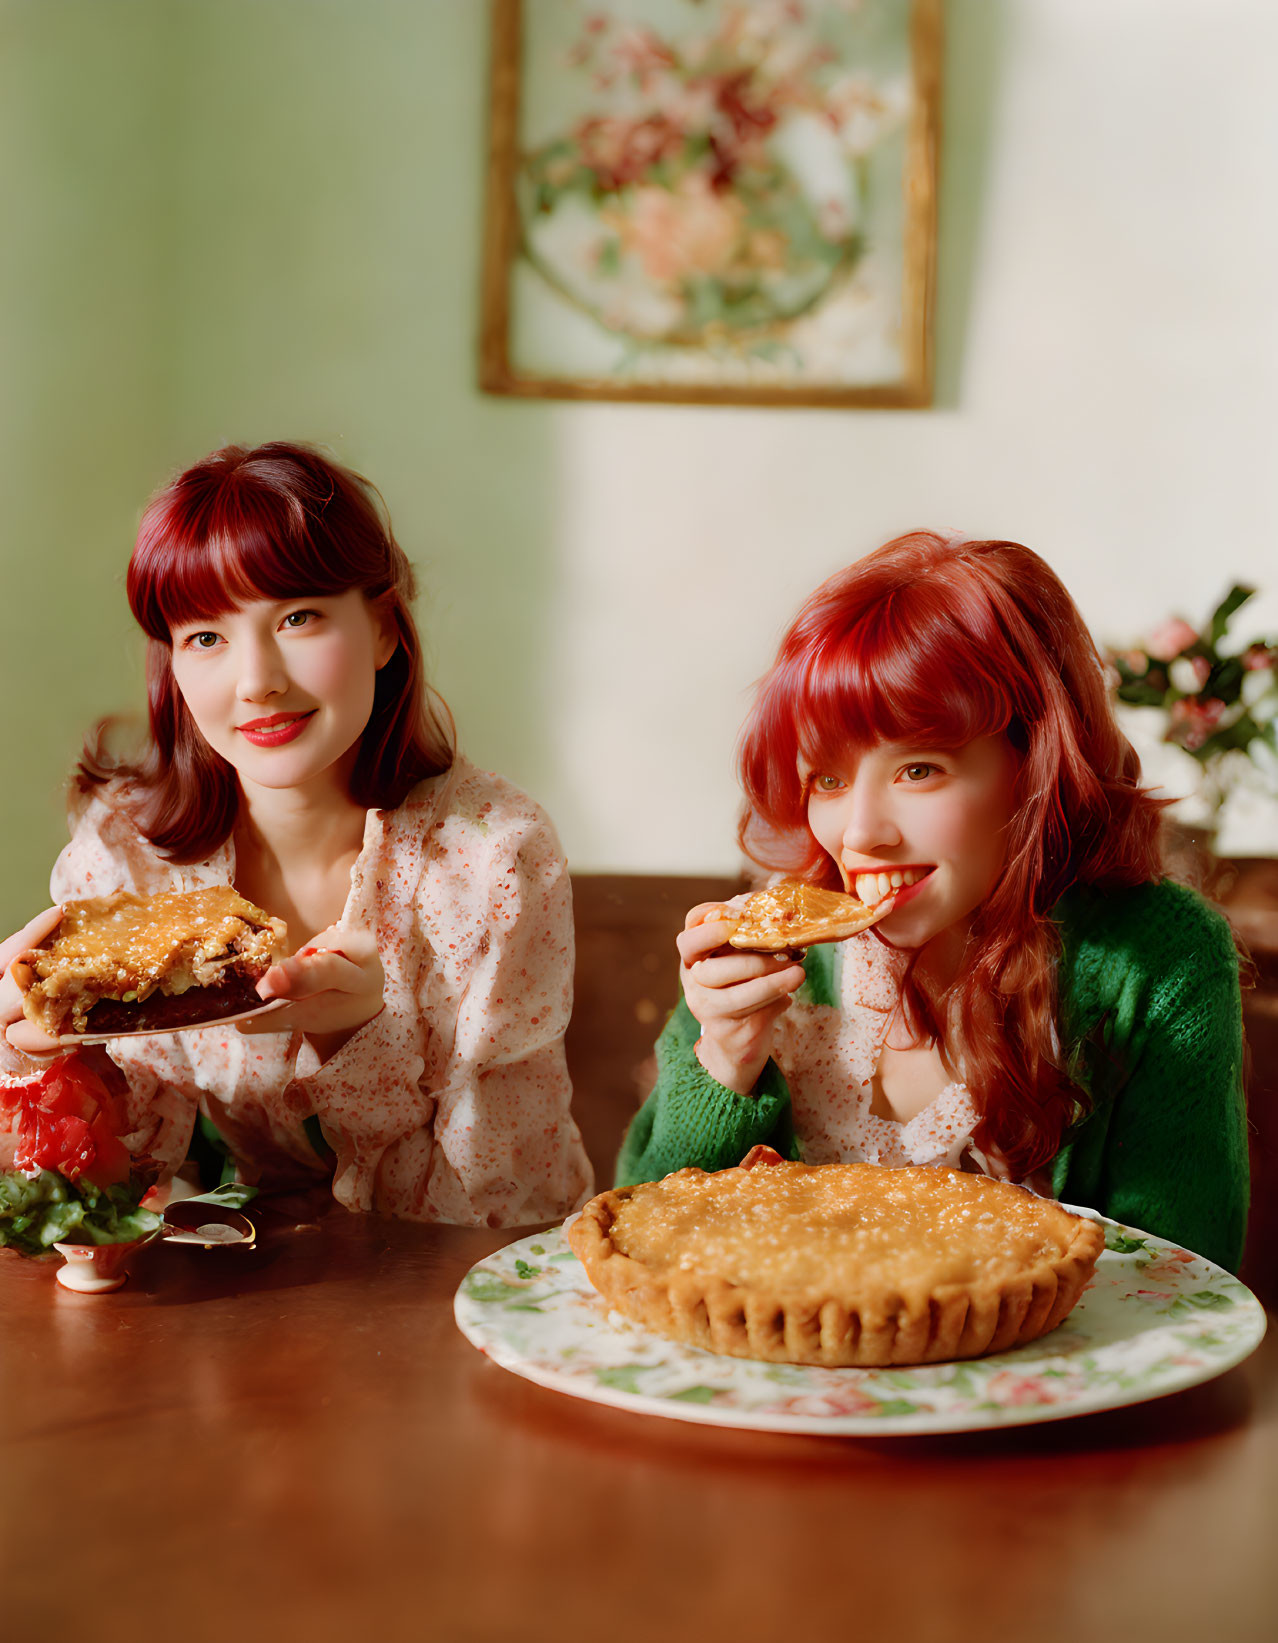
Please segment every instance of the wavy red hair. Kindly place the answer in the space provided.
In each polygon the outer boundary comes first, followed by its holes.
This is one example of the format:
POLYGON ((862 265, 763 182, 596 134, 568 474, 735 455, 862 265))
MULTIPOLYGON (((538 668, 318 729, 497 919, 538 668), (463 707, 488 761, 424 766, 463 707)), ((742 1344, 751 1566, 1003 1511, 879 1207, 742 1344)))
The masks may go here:
POLYGON ((1127 886, 1160 877, 1159 819, 1163 804, 1139 786, 1139 760, 1115 722, 1101 658, 1071 597, 1042 558, 1015 542, 960 540, 920 531, 895 540, 827 580, 803 605, 759 687, 737 751, 745 802, 739 835, 743 850, 758 864, 838 887, 839 870, 810 833, 799 759, 823 768, 883 740, 954 749, 982 736, 1005 735, 1019 756, 1017 799, 1002 875, 975 916, 959 977, 944 997, 929 997, 911 972, 906 978, 907 1006, 960 1070, 982 1115, 976 1145, 1002 1154, 1015 1176, 1023 1177, 1052 1158, 1078 1108, 1079 1092, 1062 1069, 1055 1031, 1057 934, 1049 913, 1072 885, 1127 886))
POLYGON ((229 837, 238 814, 239 788, 235 770, 206 744, 187 711, 171 668, 171 629, 192 620, 217 618, 244 601, 335 595, 357 588, 392 617, 399 642, 391 659, 378 671, 372 713, 362 734, 349 786, 353 800, 368 808, 394 808, 417 782, 450 768, 454 757, 452 716, 425 682, 420 640, 410 609, 415 587, 411 565, 395 540, 381 495, 369 481, 306 444, 273 441, 256 447, 226 446, 181 473, 157 494, 144 512, 126 578, 132 613, 149 637, 147 664, 150 747, 134 764, 106 755, 106 722, 88 738, 79 771, 82 789, 119 775, 130 779, 128 803, 142 831, 171 861, 185 863, 205 859, 229 837))

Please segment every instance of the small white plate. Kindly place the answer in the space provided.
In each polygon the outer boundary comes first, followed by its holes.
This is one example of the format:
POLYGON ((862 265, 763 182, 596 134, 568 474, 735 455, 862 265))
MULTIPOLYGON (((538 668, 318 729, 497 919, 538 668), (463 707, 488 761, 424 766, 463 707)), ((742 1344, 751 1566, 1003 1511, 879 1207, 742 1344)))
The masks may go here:
POLYGON ((54 1041, 60 1046, 69 1047, 105 1044, 120 1038, 164 1036, 178 1032, 201 1031, 211 1027, 224 1026, 256 1018, 277 1010, 291 1001, 283 998, 277 998, 251 1009, 205 1021, 174 1026, 153 1027, 97 1034, 64 1034, 54 1041))
POLYGON ((1220 1267, 1151 1235, 1104 1220, 1107 1247, 1082 1298, 1058 1330, 1027 1345, 986 1358, 904 1368, 826 1369, 728 1358, 676 1344, 612 1313, 565 1242, 563 1227, 515 1242, 478 1263, 463 1280, 455 1299, 455 1318, 466 1337, 500 1366, 558 1392, 638 1412, 706 1424, 816 1435, 867 1436, 926 1434, 1029 1424, 1128 1405, 1167 1395, 1218 1376, 1247 1357, 1265 1335, 1265 1311, 1247 1288, 1220 1267))

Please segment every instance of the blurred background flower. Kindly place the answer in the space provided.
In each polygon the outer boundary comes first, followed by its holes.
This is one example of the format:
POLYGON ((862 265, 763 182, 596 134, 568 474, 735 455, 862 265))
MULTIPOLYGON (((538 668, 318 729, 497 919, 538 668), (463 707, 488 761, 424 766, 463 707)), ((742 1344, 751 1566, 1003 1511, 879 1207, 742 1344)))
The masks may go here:
MULTIPOLYGON (((1107 652, 1120 719, 1141 755, 1145 780, 1178 797, 1177 818, 1189 824, 1217 826, 1224 807, 1236 799, 1250 811, 1259 803, 1278 807, 1278 639, 1271 637, 1242 638, 1230 631, 1234 617, 1256 593, 1254 588, 1234 584, 1200 631, 1178 615, 1162 621, 1139 644, 1107 652)), ((1278 815, 1276 811, 1270 852, 1278 852, 1278 815)))

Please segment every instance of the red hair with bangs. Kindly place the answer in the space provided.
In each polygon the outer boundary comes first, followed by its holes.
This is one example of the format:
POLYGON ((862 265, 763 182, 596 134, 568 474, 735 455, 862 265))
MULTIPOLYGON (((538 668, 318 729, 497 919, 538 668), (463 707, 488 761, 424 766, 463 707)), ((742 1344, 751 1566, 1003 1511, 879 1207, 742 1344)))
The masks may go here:
POLYGON ((998 1151, 1021 1178, 1054 1157, 1081 1095, 1062 1070, 1055 1029, 1058 938, 1049 912, 1070 886, 1127 887, 1160 877, 1159 818, 1164 804, 1139 787, 1139 759, 1115 723, 1101 658, 1071 597, 1044 561, 1019 543, 962 540, 920 531, 897 539, 827 580, 802 607, 759 687, 737 751, 746 800, 738 835, 745 854, 764 867, 795 873, 813 883, 841 887, 838 869, 810 832, 799 760, 825 767, 885 740, 954 750, 981 736, 1005 735, 1019 756, 1016 810, 1009 828, 1006 863, 992 893, 975 913, 960 974, 944 997, 929 998, 910 969, 905 983, 907 1009, 948 1053, 982 1115, 974 1140, 984 1151, 998 1151))
POLYGON ((150 748, 137 764, 114 760, 105 753, 105 723, 89 737, 79 771, 82 790, 116 776, 127 777, 130 810, 145 836, 174 863, 202 861, 230 837, 238 812, 239 790, 235 769, 205 743, 185 706, 171 667, 171 629, 192 620, 215 619, 244 602, 339 595, 357 587, 395 622, 397 649, 377 675, 372 713, 361 737, 350 783, 351 798, 366 808, 394 808, 418 781, 449 769, 454 759, 452 716, 425 682, 420 640, 410 609, 415 590, 412 567, 395 540, 380 494, 370 482, 304 443, 272 442, 252 448, 228 445, 181 473, 155 497, 144 512, 126 579, 132 613, 149 637, 147 664, 150 748))

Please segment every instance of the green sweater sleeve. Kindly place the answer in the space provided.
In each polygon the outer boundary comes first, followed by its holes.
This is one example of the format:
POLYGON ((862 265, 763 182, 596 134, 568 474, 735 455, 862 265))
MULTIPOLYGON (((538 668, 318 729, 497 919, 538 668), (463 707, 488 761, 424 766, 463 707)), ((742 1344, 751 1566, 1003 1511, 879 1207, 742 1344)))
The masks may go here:
POLYGON ((1168 882, 1118 892, 1074 891, 1056 911, 1062 937, 1060 984, 1062 1042, 1092 1106, 1054 1162, 1052 1183, 1058 1196, 1175 1242, 1235 1271, 1240 1261, 1249 1199, 1247 1132, 1242 1080, 1243 1054, 1238 956, 1226 921, 1191 890, 1168 882))
POLYGON ((691 1164, 707 1170, 736 1166, 753 1145, 765 1143, 790 1156, 794 1149, 788 1088, 781 1073, 770 1060, 751 1095, 741 1096, 715 1081, 704 1069, 694 1053, 701 1028, 681 999, 655 1046, 658 1069, 655 1087, 631 1123, 618 1160, 615 1184, 626 1185, 654 1179, 691 1164))

